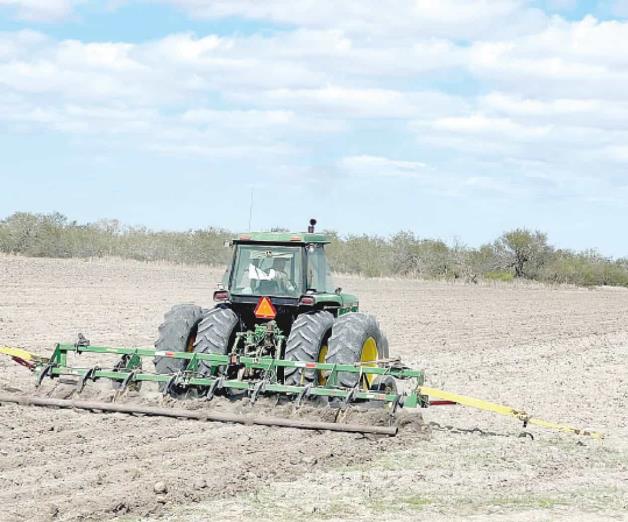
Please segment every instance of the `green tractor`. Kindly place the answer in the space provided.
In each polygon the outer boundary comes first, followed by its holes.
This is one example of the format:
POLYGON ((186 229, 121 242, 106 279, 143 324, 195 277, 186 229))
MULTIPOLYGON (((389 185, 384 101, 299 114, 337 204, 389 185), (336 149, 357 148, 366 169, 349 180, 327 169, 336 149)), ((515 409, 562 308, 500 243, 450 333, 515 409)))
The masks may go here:
MULTIPOLYGON (((359 311, 358 299, 334 286, 325 252, 329 240, 325 235, 315 232, 316 220, 312 219, 306 233, 263 232, 242 234, 228 243, 233 249, 232 260, 219 287, 214 293, 215 306, 210 310, 191 304, 176 305, 166 314, 155 345, 157 352, 164 350, 208 354, 229 355, 234 363, 218 368, 200 360, 196 371, 200 376, 207 377, 224 374, 225 379, 260 379, 255 370, 237 365, 237 358, 241 356, 268 357, 306 363, 298 367, 280 367, 275 378, 286 385, 303 386, 310 384, 324 384, 326 376, 315 368, 308 368, 307 363, 355 364, 361 366, 377 366, 377 361, 388 359, 388 344, 374 317, 359 311)), ((346 388, 374 389, 373 385, 380 386, 376 376, 345 372, 338 374, 337 384, 346 388)), ((189 360, 156 356, 154 362, 157 374, 177 374, 185 371, 189 360)), ((188 390, 162 384, 162 391, 181 398, 188 390)))
POLYGON ((75 343, 57 343, 51 357, 43 357, 18 347, 0 347, 0 352, 34 371, 38 387, 45 378, 63 378, 65 383, 75 383, 79 395, 87 383, 104 378, 110 380, 116 391, 111 401, 116 401, 131 387, 137 391, 144 382, 157 383, 162 393, 176 398, 195 397, 209 400, 218 395, 236 399, 248 397, 251 405, 261 396, 292 401, 296 409, 307 399, 336 410, 334 422, 317 422, 297 419, 243 415, 172 408, 151 408, 140 405, 4 395, 0 396, 0 403, 6 403, 153 415, 170 417, 309 429, 396 435, 399 426, 414 425, 420 431, 425 430, 419 415, 396 417, 397 409, 459 404, 514 417, 525 423, 599 438, 604 435, 530 417, 521 410, 425 386, 425 372, 407 367, 397 358, 389 357, 387 342, 374 318, 359 311, 357 298, 333 286, 324 250, 329 241, 324 235, 315 233, 316 220, 311 220, 307 233, 246 233, 231 241, 233 256, 222 283, 214 293, 215 306, 210 310, 189 303, 175 306, 165 316, 154 349, 128 346, 113 347, 93 345, 80 333, 75 343), (354 405, 364 408, 387 408, 389 426, 365 426, 345 423, 346 415, 339 414, 354 405), (71 365, 68 360, 69 354, 74 360, 90 354, 122 356, 113 367, 71 365), (143 370, 143 360, 153 359, 155 372, 143 370))

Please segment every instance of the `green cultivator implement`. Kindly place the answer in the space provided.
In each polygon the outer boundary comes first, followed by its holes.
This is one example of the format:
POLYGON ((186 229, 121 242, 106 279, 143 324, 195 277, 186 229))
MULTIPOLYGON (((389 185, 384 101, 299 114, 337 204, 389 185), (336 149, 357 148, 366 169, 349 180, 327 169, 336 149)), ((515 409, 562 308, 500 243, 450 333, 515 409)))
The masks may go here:
POLYGON ((36 369, 37 380, 40 384, 45 377, 53 378, 67 376, 76 378, 77 392, 82 391, 87 382, 105 378, 114 381, 114 386, 121 393, 130 386, 148 382, 159 383, 163 394, 170 394, 176 389, 179 396, 185 395, 210 400, 217 394, 232 396, 239 394, 247 396, 253 404, 260 395, 292 398, 298 406, 306 399, 324 398, 345 405, 376 401, 389 405, 392 412, 398 407, 414 407, 427 405, 427 397, 417 393, 424 380, 423 372, 406 368, 395 362, 383 362, 377 366, 369 366, 292 361, 265 356, 257 357, 253 356, 223 355, 160 351, 148 348, 132 348, 91 346, 80 342, 73 344, 57 344, 50 360, 36 369), (98 367, 69 367, 67 361, 68 353, 83 354, 114 354, 122 356, 119 363, 109 370, 98 367), (277 377, 286 369, 308 369, 327 374, 324 384, 286 385, 277 377), (173 374, 150 373, 142 370, 142 360, 163 357, 187 362, 185 369, 173 374), (338 385, 339 374, 351 373, 357 377, 358 385, 349 389, 338 385), (406 381, 410 384, 408 392, 398 392, 396 381, 406 381), (199 371, 200 363, 211 369, 211 375, 203 376, 199 371), (232 373, 241 377, 230 378, 232 373))
MULTIPOLYGON (((380 361, 374 366, 292 361, 267 357, 203 354, 161 351, 149 348, 91 346, 81 334, 75 344, 57 344, 50 360, 18 348, 0 347, 1 352, 35 372, 37 387, 46 379, 61 379, 74 385, 79 396, 88 383, 103 379, 112 381, 116 393, 113 402, 101 402, 0 395, 0 403, 5 403, 151 415, 221 422, 290 427, 294 428, 396 435, 398 430, 395 413, 400 409, 423 408, 438 405, 462 405, 514 417, 528 425, 535 425, 564 432, 601 438, 602 434, 553 423, 532 417, 523 411, 485 401, 424 386, 424 372, 405 367, 396 360, 380 361), (252 407, 260 396, 273 397, 278 401, 291 400, 297 409, 306 402, 320 407, 334 408, 338 414, 352 407, 385 407, 390 421, 387 426, 358 425, 341 422, 316 422, 284 418, 246 416, 217 412, 118 404, 116 400, 130 388, 138 390, 144 382, 157 383, 165 396, 175 394, 180 398, 188 397, 207 401, 220 394, 234 399, 247 397, 252 407), (119 356, 119 362, 110 368, 98 366, 80 367, 68 365, 68 355, 105 354, 119 356), (323 381, 299 385, 284 384, 278 376, 287 368, 313 370, 326 377, 323 381), (142 361, 153 360, 159 357, 184 361, 185 370, 170 374, 143 371, 142 361), (351 389, 338 383, 342 374, 353 376, 358 384, 351 389), (204 376, 197 371, 201 362, 211 369, 214 375, 204 376), (241 377, 229 378, 231 372, 241 377)), ((265 338, 259 334, 258 342, 265 338)))
MULTIPOLYGON (((93 346, 79 334, 79 340, 72 344, 57 344, 50 359, 35 357, 27 351, 13 348, 0 347, 0 351, 20 361, 35 372, 38 387, 48 378, 74 384, 77 395, 91 382, 104 379, 112 381, 116 393, 113 402, 70 401, 53 399, 0 396, 0 402, 13 402, 27 405, 64 407, 221 421, 281 426, 310 429, 372 433, 392 435, 398 433, 394 420, 398 407, 413 408, 428 405, 428 397, 419 393, 424 377, 423 372, 403 367, 398 361, 381 361, 375 366, 293 361, 268 356, 200 354, 189 352, 174 352, 143 348, 93 346), (251 406, 262 396, 293 401, 296 408, 304 404, 335 408, 338 413, 357 405, 372 407, 376 405, 386 407, 390 415, 389 426, 359 426, 337 422, 314 422, 277 418, 260 418, 161 408, 137 407, 116 403, 116 399, 124 394, 127 389, 139 389, 144 382, 157 383, 163 395, 173 395, 180 399, 193 398, 208 401, 219 395, 234 399, 247 397, 251 406), (107 369, 98 365, 86 367, 69 366, 69 355, 114 355, 119 357, 117 364, 107 369), (287 370, 311 370, 326 377, 303 385, 285 384, 280 377, 287 370), (165 358, 184 363, 184 369, 172 374, 143 371, 144 361, 151 362, 165 358), (356 384, 352 389, 339 384, 341 375, 355 376, 356 384), (407 391, 398 390, 398 383, 407 384, 407 391), (209 371, 200 371, 200 364, 209 371)), ((245 339, 248 346, 262 346, 274 339, 281 342, 275 323, 271 321, 266 325, 239 337, 236 344, 245 339)))
POLYGON ((567 432, 597 436, 601 435, 533 418, 523 411, 424 386, 424 372, 406 367, 398 359, 390 358, 387 341, 374 317, 359 311, 358 299, 333 285, 324 252, 327 238, 314 232, 315 220, 311 220, 307 233, 244 233, 229 243, 233 250, 232 261, 214 297, 215 305, 211 310, 190 304, 177 305, 166 314, 154 348, 92 346, 82 334, 74 344, 57 344, 50 359, 16 348, 0 347, 0 351, 35 372, 38 387, 47 377, 73 383, 79 395, 88 383, 104 379, 112 381, 116 392, 113 402, 93 402, 9 396, 0 396, 1 402, 119 412, 340 431, 367 432, 394 435, 397 431, 395 417, 398 410, 449 404, 460 404, 514 417, 527 425, 532 424, 567 432), (137 390, 146 382, 155 383, 163 395, 179 399, 211 400, 218 395, 233 400, 247 397, 252 406, 261 397, 292 402, 297 408, 304 404, 333 409, 339 413, 353 407, 383 406, 388 413, 389 426, 359 426, 338 422, 310 422, 302 420, 231 415, 225 413, 121 404, 118 400, 130 388, 137 390), (69 364, 69 355, 84 360, 90 354, 97 363, 79 367, 69 364), (105 367, 101 361, 107 355, 116 356, 116 362, 105 367))

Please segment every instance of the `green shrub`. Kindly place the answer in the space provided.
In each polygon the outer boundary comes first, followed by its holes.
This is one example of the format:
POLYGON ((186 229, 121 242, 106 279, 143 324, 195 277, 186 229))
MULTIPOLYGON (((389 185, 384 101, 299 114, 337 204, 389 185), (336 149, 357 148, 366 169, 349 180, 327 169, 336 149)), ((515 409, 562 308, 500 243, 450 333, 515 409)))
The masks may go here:
MULTIPOLYGON (((339 272, 360 274, 368 277, 387 276, 403 276, 430 279, 463 280, 476 283, 479 279, 509 282, 516 277, 552 283, 564 283, 585 286, 610 285, 628 286, 628 259, 611 260, 594 251, 575 252, 555 249, 549 245, 545 233, 517 229, 503 234, 493 243, 474 248, 458 244, 450 246, 440 240, 418 238, 411 232, 400 232, 388 238, 363 234, 343 237, 332 231, 326 231, 331 240, 327 250, 332 269, 339 272)), ((233 235, 224 229, 212 228, 183 231, 155 231, 142 227, 125 227, 116 220, 103 220, 95 223, 79 224, 58 213, 40 214, 18 212, 0 221, 0 252, 43 257, 94 257, 115 256, 145 261, 163 260, 179 263, 214 264, 223 265, 229 261, 231 252, 224 248, 224 241, 233 235)))
POLYGON ((515 276, 512 272, 504 271, 489 271, 484 274, 484 278, 490 281, 498 281, 509 282, 513 281, 515 276))

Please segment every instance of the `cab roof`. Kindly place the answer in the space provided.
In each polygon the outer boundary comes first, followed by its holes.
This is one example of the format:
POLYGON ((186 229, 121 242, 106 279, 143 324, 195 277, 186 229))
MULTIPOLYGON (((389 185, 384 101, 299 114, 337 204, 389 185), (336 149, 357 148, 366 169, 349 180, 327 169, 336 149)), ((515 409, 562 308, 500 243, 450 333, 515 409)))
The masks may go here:
POLYGON ((233 243, 265 243, 269 244, 276 243, 305 244, 313 243, 326 244, 330 242, 326 235, 317 233, 291 232, 247 232, 240 234, 233 239, 233 243))

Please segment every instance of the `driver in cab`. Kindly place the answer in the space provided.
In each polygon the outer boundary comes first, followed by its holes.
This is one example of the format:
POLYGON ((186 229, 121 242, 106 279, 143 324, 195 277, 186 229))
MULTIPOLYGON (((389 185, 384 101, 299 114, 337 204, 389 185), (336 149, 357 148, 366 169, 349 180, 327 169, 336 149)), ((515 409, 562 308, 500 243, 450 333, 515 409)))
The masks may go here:
POLYGON ((289 259, 284 258, 274 258, 273 261, 273 265, 269 272, 270 279, 276 281, 279 285, 282 290, 288 292, 293 292, 295 289, 295 285, 291 281, 288 275, 287 268, 289 259))

